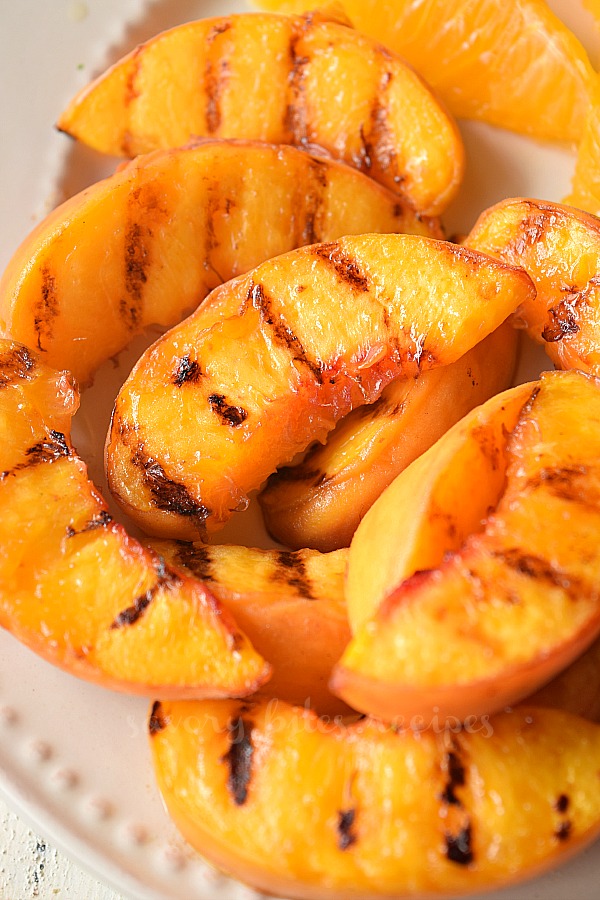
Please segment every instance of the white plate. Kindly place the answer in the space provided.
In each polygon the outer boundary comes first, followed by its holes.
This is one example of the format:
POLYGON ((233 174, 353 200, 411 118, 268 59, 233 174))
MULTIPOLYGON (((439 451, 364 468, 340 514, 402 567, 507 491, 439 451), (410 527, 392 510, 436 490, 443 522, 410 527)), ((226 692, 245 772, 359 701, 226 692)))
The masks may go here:
MULTIPOLYGON (((83 865, 128 896, 142 900, 243 900, 257 895, 214 872, 183 844, 165 813, 154 784, 146 738, 147 702, 117 695, 76 680, 43 662, 5 633, 0 633, 0 791, 15 809, 83 865)), ((159 30, 187 19, 244 10, 244 3, 201 0, 33 0, 0 1, 0 119, 4 133, 0 145, 0 268, 35 222, 59 200, 109 172, 112 165, 53 131, 54 120, 77 88, 136 43, 159 30)), ((559 200, 568 192, 574 157, 570 152, 471 123, 463 127, 468 155, 467 180, 459 202, 445 221, 450 231, 467 231, 480 210, 505 196, 526 195, 559 200)), ((596 898, 600 870, 599 843, 565 867, 526 885, 489 895, 489 900, 563 900, 567 897, 596 898)), ((116 389, 133 351, 121 362, 121 372, 106 366, 97 378, 97 387, 87 393, 76 423, 76 442, 97 480, 102 481, 98 449, 116 389)), ((587 45, 594 36, 591 20, 573 0, 553 0, 550 5, 565 18, 587 45)))

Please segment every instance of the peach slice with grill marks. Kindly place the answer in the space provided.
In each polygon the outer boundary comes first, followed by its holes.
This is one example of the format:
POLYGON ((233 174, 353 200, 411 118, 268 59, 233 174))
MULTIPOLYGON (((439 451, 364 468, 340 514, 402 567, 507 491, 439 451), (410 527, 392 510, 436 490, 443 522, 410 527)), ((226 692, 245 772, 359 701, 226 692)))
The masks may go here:
POLYGON ((525 384, 499 394, 469 413, 391 483, 363 518, 350 544, 346 585, 346 598, 351 629, 355 632, 373 616, 388 594, 416 572, 435 568, 441 564, 447 554, 458 551, 471 534, 482 529, 485 518, 497 505, 505 483, 507 460, 506 436, 514 430, 523 406, 532 393, 532 386, 525 384), (371 564, 376 552, 377 566, 371 564))
POLYGON ((350 638, 344 593, 344 581, 347 559, 347 550, 324 554, 311 550, 291 551, 254 549, 241 546, 196 544, 154 540, 148 545, 175 569, 183 568, 201 580, 230 613, 256 649, 272 666, 272 676, 261 692, 294 704, 311 706, 321 714, 334 715, 348 712, 348 706, 330 693, 328 684, 333 666, 341 656, 350 638))
POLYGON ((454 196, 462 177, 464 158, 462 143, 454 122, 419 76, 409 66, 383 46, 345 26, 318 15, 295 17, 256 14, 199 20, 166 31, 136 49, 79 93, 71 102, 58 121, 59 128, 96 149, 115 155, 133 156, 162 147, 182 146, 192 137, 238 138, 325 148, 334 157, 359 168, 390 189, 407 198, 417 211, 437 216, 454 196))
POLYGON ((509 386, 515 370, 518 339, 516 330, 507 322, 453 364, 424 372, 416 380, 398 380, 391 383, 375 403, 352 412, 339 423, 323 445, 318 445, 308 453, 302 463, 280 469, 270 477, 259 498, 268 530, 274 538, 291 548, 311 547, 326 553, 349 545, 362 517, 398 474, 473 408, 509 386))
POLYGON ((168 811, 186 839, 213 864, 260 890, 280 896, 339 900, 459 895, 515 883, 565 861, 600 833, 600 726, 564 712, 530 707, 470 721, 462 730, 431 727, 417 733, 409 726, 395 729, 369 718, 347 725, 319 719, 314 713, 275 702, 251 700, 247 701, 155 702, 149 721, 150 741, 157 781, 168 811))
POLYGON ((158 691, 174 697, 243 696, 256 690, 269 677, 269 667, 204 584, 166 566, 164 560, 129 537, 122 526, 115 523, 68 439, 70 422, 79 398, 69 373, 56 373, 24 346, 2 340, 0 344, 0 421, 4 429, 0 455, 0 624, 40 655, 77 676, 123 691, 151 695, 158 691))
POLYGON ((316 440, 322 440, 338 420, 354 408, 375 400, 394 377, 412 377, 434 366, 453 362, 498 327, 517 306, 534 293, 530 280, 523 271, 446 242, 408 235, 363 235, 303 248, 266 262, 251 272, 216 289, 194 315, 162 337, 141 357, 118 395, 107 442, 107 469, 110 488, 127 513, 151 535, 195 540, 219 527, 275 469, 316 440))
POLYGON ((575 368, 594 374, 600 374, 600 219, 588 213, 569 207, 540 200, 516 198, 503 201, 482 213, 464 244, 524 268, 536 284, 537 296, 522 306, 517 318, 533 339, 542 344, 553 363, 561 369, 575 368))
POLYGON ((82 385, 88 383, 99 364, 122 350, 133 336, 152 324, 170 327, 195 308, 215 286, 256 266, 264 260, 303 245, 351 233, 407 231, 441 237, 439 222, 417 216, 406 203, 357 171, 332 160, 312 156, 294 148, 248 142, 215 140, 155 153, 139 159, 59 206, 35 228, 15 253, 0 282, 0 331, 37 349, 51 366, 70 369, 82 385))
MULTIPOLYGON (((545 373, 538 385, 524 388, 529 392, 503 451, 489 439, 490 429, 470 432, 470 441, 487 441, 489 486, 483 490, 491 500, 497 489, 499 497, 485 521, 440 563, 399 583, 394 577, 386 584, 387 594, 372 616, 360 626, 333 675, 332 689, 355 708, 389 719, 399 715, 430 715, 435 709, 440 717, 479 715, 513 704, 543 685, 585 651, 600 633, 599 559, 596 546, 600 523, 600 383, 579 371, 545 373)), ((464 445, 454 471, 452 454, 446 458, 447 498, 454 496, 453 516, 460 526, 465 498, 468 520, 470 495, 486 482, 485 464, 480 478, 466 466, 464 445)), ((404 508, 393 505, 396 520, 419 512, 419 497, 409 491, 404 508)), ((456 446, 456 435, 451 432, 429 451, 435 464, 436 453, 456 446)), ((423 457, 398 477, 418 485, 423 457)), ((374 546, 389 520, 383 517, 369 535, 374 546)), ((499 416, 501 426, 515 394, 516 388, 499 416)), ((433 519, 431 504, 424 503, 426 514, 433 519)), ((437 556, 434 527, 431 553, 437 556)), ((369 512, 373 526, 377 504, 369 512)), ((490 403, 502 404, 502 395, 490 403)), ((471 447, 472 457, 482 453, 471 447)))

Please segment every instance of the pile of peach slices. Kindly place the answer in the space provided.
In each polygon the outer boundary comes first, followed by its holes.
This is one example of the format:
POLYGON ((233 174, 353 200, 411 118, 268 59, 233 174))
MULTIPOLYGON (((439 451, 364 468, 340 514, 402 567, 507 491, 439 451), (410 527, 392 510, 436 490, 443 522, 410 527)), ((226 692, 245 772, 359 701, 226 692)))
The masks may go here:
POLYGON ((462 244, 446 242, 438 217, 460 186, 464 155, 456 126, 426 85, 393 53, 324 14, 291 17, 260 14, 194 22, 163 33, 121 61, 74 99, 60 120, 60 128, 102 152, 137 156, 115 174, 64 203, 36 228, 16 253, 0 282, 0 622, 25 644, 70 672, 112 688, 157 697, 148 722, 157 778, 168 809, 186 838, 214 864, 262 890, 293 897, 365 898, 467 893, 525 878, 567 857, 600 833, 600 607, 600 222, 577 209, 531 199, 511 199, 484 212, 462 244), (81 385, 151 322, 169 329, 140 358, 117 396, 105 451, 108 482, 117 502, 149 538, 137 541, 113 519, 68 436, 81 385), (265 551, 207 541, 258 490, 269 531, 288 549, 265 551), (513 388, 518 329, 545 347, 557 370, 513 388))

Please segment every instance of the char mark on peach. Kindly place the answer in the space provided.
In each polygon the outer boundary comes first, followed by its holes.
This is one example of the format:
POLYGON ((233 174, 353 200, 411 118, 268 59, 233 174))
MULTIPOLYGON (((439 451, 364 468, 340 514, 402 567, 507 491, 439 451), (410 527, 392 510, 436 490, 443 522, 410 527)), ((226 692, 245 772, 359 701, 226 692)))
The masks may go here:
POLYGON ((158 591, 164 587, 171 588, 179 586, 182 580, 173 570, 166 568, 162 559, 158 558, 156 562, 156 568, 157 580, 149 589, 135 599, 133 603, 118 614, 110 626, 111 630, 133 625, 141 618, 154 599, 158 591))
POLYGON ((545 342, 550 343, 554 343, 578 333, 580 329, 578 312, 577 308, 578 304, 579 295, 570 295, 554 306, 548 309, 548 319, 542 331, 542 337, 545 342))
POLYGON ((230 747, 226 754, 222 757, 222 761, 228 766, 227 788, 235 804, 241 806, 246 802, 251 778, 254 749, 252 738, 253 725, 251 721, 239 716, 230 720, 227 727, 230 738, 230 747))
POLYGON ((36 334, 37 349, 44 350, 43 343, 47 340, 51 340, 53 331, 53 321, 59 314, 59 303, 57 293, 56 277, 46 263, 41 268, 41 293, 35 305, 34 316, 34 330, 36 334))
POLYGON ((306 210, 301 238, 297 243, 307 245, 319 242, 321 233, 320 221, 324 198, 328 183, 327 172, 327 166, 324 160, 316 158, 310 158, 308 186, 305 203, 306 210))
POLYGON ((176 561, 187 568, 200 580, 205 583, 215 582, 216 578, 212 570, 214 562, 212 552, 210 546, 200 546, 192 543, 181 541, 177 541, 176 561))
POLYGON ((148 726, 150 735, 153 736, 161 732, 167 727, 168 721, 164 715, 160 701, 155 701, 152 707, 148 726))
POLYGON ((472 845, 472 828, 470 822, 456 834, 445 833, 446 856, 449 861, 462 865, 468 865, 473 861, 474 857, 472 845))
POLYGON ((560 842, 566 841, 571 836, 572 830, 572 822, 569 820, 565 820, 558 826, 554 833, 554 837, 560 842))
POLYGON ((68 457, 71 453, 71 449, 68 444, 65 435, 61 432, 50 430, 48 438, 39 442, 27 449, 26 454, 27 458, 27 462, 18 468, 46 463, 51 463, 62 457, 68 457))
POLYGON ((303 551, 280 551, 277 557, 277 567, 273 574, 273 579, 277 581, 282 581, 294 589, 301 598, 308 600, 316 600, 311 580, 307 572, 303 551))
POLYGON ((370 115, 370 129, 368 138, 370 159, 372 165, 376 164, 381 171, 392 172, 394 184, 399 187, 406 177, 399 172, 395 141, 389 127, 388 118, 388 107, 384 101, 385 95, 392 81, 392 73, 386 70, 382 77, 379 93, 373 102, 370 115))
POLYGON ((5 352, 0 354, 0 390, 14 383, 18 380, 31 381, 33 377, 36 367, 36 360, 26 347, 22 346, 17 346, 9 349, 5 352))
POLYGON ((204 79, 204 87, 206 99, 205 115, 206 129, 209 136, 217 133, 220 127, 222 119, 221 102, 221 95, 224 89, 229 69, 229 61, 219 53, 216 60, 210 58, 213 45, 219 36, 231 29, 232 24, 229 20, 217 24, 208 32, 207 39, 208 58, 205 66, 204 79))
POLYGON ((266 295, 263 284, 252 282, 248 292, 247 300, 260 314, 263 321, 269 326, 276 341, 287 348, 295 361, 307 367, 319 385, 323 383, 321 364, 309 356, 299 339, 288 326, 281 315, 277 316, 273 309, 273 301, 266 295))
POLYGON ((355 830, 356 808, 351 808, 338 811, 336 827, 337 833, 337 843, 340 850, 344 851, 355 844, 358 838, 355 830))
POLYGON ((113 522, 113 518, 107 510, 103 510, 94 516, 80 529, 75 529, 70 526, 67 527, 67 537, 72 537, 76 535, 85 533, 99 529, 105 528, 113 522))
POLYGON ((196 383, 201 379, 202 375, 201 367, 197 360, 193 360, 188 354, 179 359, 177 366, 172 378, 172 383, 178 386, 188 383, 196 383))
MULTIPOLYGON (((147 281, 147 271, 151 264, 148 243, 146 239, 149 231, 136 222, 132 222, 127 229, 125 237, 125 258, 124 263, 126 296, 121 298, 119 306, 121 316, 130 330, 136 330, 141 322, 144 287, 147 281)), ((138 203, 138 196, 134 194, 134 199, 138 203)))
POLYGON ((600 495, 590 495, 588 482, 589 468, 583 465, 574 465, 570 466, 544 467, 528 481, 527 488, 534 490, 544 488, 553 495, 564 500, 596 508, 600 507, 600 495))
POLYGON ((51 430, 46 438, 38 442, 30 447, 25 451, 26 461, 15 465, 11 470, 7 470, 0 473, 0 482, 8 477, 22 470, 43 464, 51 464, 61 458, 68 457, 72 454, 72 449, 68 443, 65 436, 62 432, 51 430))
POLYGON ((558 587, 574 597, 580 593, 583 587, 578 580, 568 573, 555 568, 546 560, 531 554, 524 553, 518 548, 495 551, 494 557, 499 559, 519 574, 537 581, 543 581, 554 587, 558 587))
POLYGON ((447 751, 444 764, 447 780, 444 789, 441 795, 441 800, 448 805, 462 806, 462 803, 456 792, 457 788, 464 787, 466 780, 465 769, 461 761, 456 749, 447 751))
POLYGON ((211 513, 209 509, 193 497, 186 486, 168 477, 160 463, 152 458, 146 456, 140 446, 132 452, 132 463, 142 471, 144 481, 150 492, 153 505, 158 509, 194 520, 201 530, 204 526, 211 513))
POLYGON ((534 247, 537 243, 543 239, 550 223, 548 213, 537 211, 524 219, 519 228, 517 236, 506 248, 502 253, 503 259, 508 259, 517 264, 528 249, 534 247))
POLYGON ((225 395, 214 393, 208 396, 208 401, 211 408, 223 424, 233 427, 240 427, 248 417, 248 412, 242 407, 232 405, 228 403, 225 395))
POLYGON ((317 245, 313 251, 316 256, 332 267, 340 281, 356 292, 368 292, 370 287, 368 277, 361 272, 355 260, 343 252, 337 242, 329 242, 317 245))
POLYGON ((288 77, 288 101, 286 107, 284 122, 284 127, 287 134, 289 143, 298 146, 304 146, 308 141, 308 127, 304 91, 305 68, 310 62, 310 58, 299 53, 298 46, 304 35, 304 25, 295 25, 289 43, 290 71, 288 77))

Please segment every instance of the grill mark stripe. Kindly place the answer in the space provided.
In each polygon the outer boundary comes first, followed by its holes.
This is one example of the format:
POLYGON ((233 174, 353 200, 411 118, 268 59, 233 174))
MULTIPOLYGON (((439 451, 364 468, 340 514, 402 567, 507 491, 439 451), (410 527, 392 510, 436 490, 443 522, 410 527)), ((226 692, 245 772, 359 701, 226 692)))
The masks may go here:
POLYGON ((214 561, 212 552, 210 546, 200 546, 190 543, 177 541, 176 561, 187 568, 200 580, 206 583, 214 582, 218 580, 215 575, 213 569, 214 561))
POLYGON ((20 471, 43 464, 51 464, 60 459, 72 456, 72 449, 68 443, 63 433, 57 431, 51 430, 46 438, 33 445, 25 451, 26 461, 15 465, 12 469, 0 472, 0 482, 20 471))
POLYGON ((572 828, 572 822, 569 820, 565 820, 558 826, 554 833, 556 839, 561 842, 565 841, 571 836, 572 828))
POLYGON ((235 804, 241 806, 247 801, 248 789, 252 774, 252 766, 254 750, 252 742, 252 735, 253 725, 251 721, 240 716, 230 720, 227 729, 230 735, 230 747, 226 754, 222 757, 222 761, 228 765, 229 769, 227 787, 235 804))
POLYGON ((172 383, 177 386, 181 386, 185 383, 197 383, 201 379, 203 374, 199 362, 192 359, 188 354, 180 358, 176 369, 172 378, 172 383))
POLYGON ((305 25, 301 24, 294 24, 289 43, 290 72, 288 78, 288 99, 284 119, 284 127, 290 138, 291 143, 298 146, 302 146, 308 142, 308 132, 304 90, 305 66, 310 62, 309 58, 298 53, 298 45, 304 36, 305 25))
POLYGON ((51 430, 47 438, 40 441, 26 450, 27 462, 16 465, 15 470, 29 467, 44 463, 51 463, 60 458, 71 456, 71 449, 68 444, 64 434, 55 430, 51 430))
POLYGON ((469 865, 473 860, 474 856, 472 846, 472 827, 469 821, 466 826, 459 831, 456 835, 446 832, 444 836, 446 847, 446 857, 452 862, 462 865, 469 865))
POLYGON ((365 274, 361 272, 355 260, 350 256, 344 253, 337 242, 330 242, 317 245, 313 251, 316 257, 331 266, 339 280, 350 287, 354 292, 368 292, 370 288, 369 280, 365 274))
POLYGON ((600 496, 585 491, 586 482, 585 477, 589 471, 588 466, 569 466, 547 467, 543 468, 527 482, 526 489, 534 491, 541 489, 560 499, 597 511, 600 504, 600 496))
POLYGON ((158 591, 165 587, 175 587, 181 584, 181 578, 172 570, 165 567, 161 558, 156 561, 156 567, 157 581, 146 591, 135 599, 131 605, 120 612, 115 618, 109 627, 112 630, 135 624, 144 614, 147 609, 153 601, 158 591))
POLYGON ((237 427, 241 426, 248 416, 248 412, 242 407, 230 405, 224 395, 215 393, 208 396, 208 401, 210 406, 213 411, 219 418, 223 424, 233 427, 237 427))
POLYGON ((537 243, 543 239, 548 228, 551 223, 549 215, 546 213, 537 211, 524 218, 518 229, 517 236, 510 242, 506 246, 501 252, 502 258, 518 263, 527 250, 534 247, 537 243))
POLYGON ((155 701, 152 707, 148 725, 149 733, 152 737, 164 730, 167 726, 169 720, 164 716, 161 701, 155 701))
POLYGON ((36 367, 36 361, 33 355, 23 346, 11 348, 4 353, 0 354, 0 390, 12 384, 17 380, 32 381, 36 367))
POLYGON ((277 556, 275 569, 272 574, 273 581, 282 581, 297 591, 298 595, 307 600, 316 600, 313 585, 306 568, 306 563, 302 555, 302 551, 280 551, 277 556))
POLYGON ((205 120, 207 133, 212 136, 219 131, 222 119, 220 101, 226 82, 229 69, 229 60, 218 51, 215 59, 211 58, 211 53, 218 37, 232 28, 232 22, 227 20, 216 25, 209 31, 206 39, 207 43, 207 56, 204 74, 204 89, 206 98, 205 113, 205 120))
POLYGON ((462 802, 456 793, 456 789, 465 785, 466 780, 464 767, 456 751, 447 751, 445 765, 447 773, 447 781, 441 796, 442 801, 450 805, 462 806, 462 802))
POLYGON ((211 514, 209 509, 193 497, 186 486, 168 477, 160 462, 146 456, 141 445, 132 450, 132 463, 141 470, 143 480, 151 495, 152 504, 157 508, 166 512, 171 512, 195 520, 199 527, 203 528, 206 520, 211 514))
POLYGON ((56 279, 48 264, 44 264, 40 269, 41 281, 41 291, 40 296, 35 306, 34 319, 34 328, 38 349, 43 350, 42 341, 52 339, 53 321, 59 314, 59 306, 56 279))
POLYGON ((568 573, 552 567, 548 561, 535 555, 523 553, 519 548, 496 551, 492 553, 494 557, 501 560, 505 565, 520 574, 536 580, 542 580, 575 596, 582 589, 579 580, 568 573))
POLYGON ((306 366, 319 385, 323 383, 322 377, 321 364, 311 358, 302 345, 299 339, 287 325, 281 316, 276 317, 272 309, 272 300, 266 295, 262 284, 251 282, 247 298, 248 302, 252 303, 253 307, 259 311, 262 320, 271 327, 274 338, 281 345, 287 347, 294 360, 306 366))
POLYGON ((542 339, 548 343, 554 343, 577 334, 580 330, 580 326, 578 322, 578 307, 583 299, 582 295, 570 295, 554 306, 548 309, 548 319, 542 331, 542 339))
MULTIPOLYGON (((144 239, 151 233, 134 220, 128 226, 125 237, 124 282, 126 297, 122 298, 119 305, 121 316, 130 330, 136 330, 140 324, 144 287, 147 281, 147 270, 151 265, 148 242, 144 239)), ((138 194, 134 192, 131 199, 137 204, 138 194)))
POLYGON ((398 186, 405 180, 405 176, 399 170, 394 138, 389 127, 388 116, 388 107, 385 101, 385 97, 393 80, 392 72, 385 65, 386 61, 385 54, 378 54, 382 59, 383 70, 378 90, 374 95, 369 115, 369 132, 360 131, 365 155, 365 168, 370 171, 375 164, 382 171, 393 172, 393 181, 398 186))
POLYGON ((326 165, 321 159, 309 158, 308 185, 308 192, 303 185, 299 185, 305 207, 305 213, 302 232, 297 242, 298 246, 316 243, 321 239, 322 229, 322 218, 325 198, 328 184, 327 169, 326 165))
POLYGON ((79 534, 83 534, 91 531, 108 527, 113 521, 112 515, 106 510, 102 510, 85 524, 82 529, 75 529, 70 526, 67 529, 67 537, 72 537, 79 534))
POLYGON ((356 812, 356 808, 350 808, 345 810, 339 810, 336 826, 338 835, 338 846, 340 850, 344 851, 357 842, 357 834, 353 829, 355 824, 356 812))

